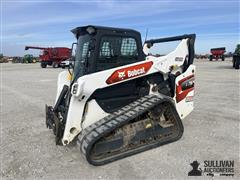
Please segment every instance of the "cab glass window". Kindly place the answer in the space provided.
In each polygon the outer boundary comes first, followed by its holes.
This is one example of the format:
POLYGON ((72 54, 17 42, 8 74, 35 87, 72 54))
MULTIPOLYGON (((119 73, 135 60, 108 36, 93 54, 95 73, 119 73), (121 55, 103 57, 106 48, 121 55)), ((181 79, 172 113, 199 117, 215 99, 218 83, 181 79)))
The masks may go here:
POLYGON ((99 63, 118 63, 123 64, 128 63, 132 61, 136 61, 138 57, 137 44, 135 39, 130 37, 107 36, 103 36, 101 40, 100 45, 99 59, 99 63))

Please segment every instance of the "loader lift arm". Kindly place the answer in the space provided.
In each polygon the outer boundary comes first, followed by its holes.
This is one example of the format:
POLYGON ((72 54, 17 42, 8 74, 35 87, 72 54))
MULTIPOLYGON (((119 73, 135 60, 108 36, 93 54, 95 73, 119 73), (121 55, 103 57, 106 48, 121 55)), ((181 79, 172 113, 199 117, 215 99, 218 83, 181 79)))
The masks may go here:
POLYGON ((183 39, 189 39, 188 42, 188 47, 189 55, 187 64, 184 64, 184 72, 190 64, 193 64, 195 51, 194 46, 195 41, 196 37, 196 34, 184 34, 184 35, 168 37, 155 39, 146 40, 144 44, 148 45, 147 46, 147 48, 151 48, 154 44, 158 43, 162 43, 175 41, 179 41, 183 39))

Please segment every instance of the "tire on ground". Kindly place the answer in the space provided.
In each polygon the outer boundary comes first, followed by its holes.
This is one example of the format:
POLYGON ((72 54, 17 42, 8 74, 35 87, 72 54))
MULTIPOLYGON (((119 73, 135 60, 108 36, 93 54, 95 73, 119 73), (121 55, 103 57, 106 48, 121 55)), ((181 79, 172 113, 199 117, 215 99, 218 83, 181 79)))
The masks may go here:
POLYGON ((233 68, 235 68, 235 58, 233 56, 232 65, 233 63, 233 68))
POLYGON ((236 58, 235 63, 235 69, 239 69, 240 63, 240 58, 236 58))
POLYGON ((210 61, 212 61, 213 58, 212 55, 210 55, 209 60, 210 61))
POLYGON ((41 66, 42 68, 46 68, 47 66, 48 65, 44 62, 41 62, 41 66))

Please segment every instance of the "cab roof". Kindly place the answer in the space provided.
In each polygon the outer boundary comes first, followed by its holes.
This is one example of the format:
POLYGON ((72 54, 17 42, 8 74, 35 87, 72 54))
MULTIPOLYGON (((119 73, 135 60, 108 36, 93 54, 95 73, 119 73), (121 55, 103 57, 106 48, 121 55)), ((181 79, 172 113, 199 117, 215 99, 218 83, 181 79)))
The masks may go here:
POLYGON ((90 25, 86 25, 88 26, 83 26, 77 27, 71 30, 71 31, 76 37, 77 38, 81 35, 83 35, 87 33, 87 29, 90 28, 92 28, 96 30, 96 31, 100 30, 105 31, 103 30, 107 31, 110 31, 118 33, 129 33, 129 32, 138 34, 139 35, 141 34, 137 31, 132 29, 122 28, 108 27, 102 26, 90 25))

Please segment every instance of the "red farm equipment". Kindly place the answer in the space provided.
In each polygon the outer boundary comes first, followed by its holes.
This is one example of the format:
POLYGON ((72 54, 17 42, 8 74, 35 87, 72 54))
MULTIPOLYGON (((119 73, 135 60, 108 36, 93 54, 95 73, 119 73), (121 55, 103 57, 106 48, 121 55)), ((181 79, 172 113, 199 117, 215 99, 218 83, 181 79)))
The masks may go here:
POLYGON ((49 47, 47 48, 43 47, 27 46, 26 45, 25 50, 32 49, 37 49, 42 50, 41 55, 40 53, 39 57, 41 61, 41 66, 42 68, 46 68, 48 66, 46 65, 53 66, 54 68, 59 67, 59 66, 61 62, 66 60, 70 58, 71 56, 71 49, 64 47, 49 47))
POLYGON ((217 59, 221 58, 223 62, 225 58, 224 53, 226 52, 225 47, 221 47, 219 48, 213 48, 210 50, 211 54, 209 57, 209 60, 212 61, 214 59, 219 60, 217 59))

